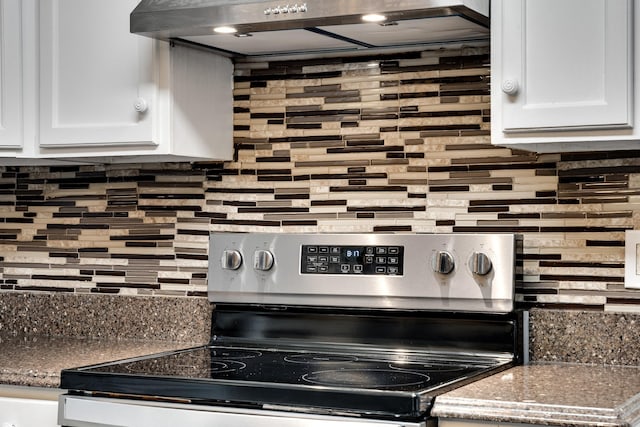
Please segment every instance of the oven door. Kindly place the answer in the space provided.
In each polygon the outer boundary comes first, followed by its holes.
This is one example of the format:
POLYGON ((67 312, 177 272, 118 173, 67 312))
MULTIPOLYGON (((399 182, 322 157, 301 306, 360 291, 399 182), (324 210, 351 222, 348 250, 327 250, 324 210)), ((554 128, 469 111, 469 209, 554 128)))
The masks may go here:
POLYGON ((397 421, 366 420, 359 418, 306 414, 280 411, 253 410, 240 408, 130 400, 67 395, 62 395, 59 400, 58 423, 63 426, 76 427, 165 427, 183 425, 194 427, 371 427, 426 427, 426 422, 417 423, 397 421))

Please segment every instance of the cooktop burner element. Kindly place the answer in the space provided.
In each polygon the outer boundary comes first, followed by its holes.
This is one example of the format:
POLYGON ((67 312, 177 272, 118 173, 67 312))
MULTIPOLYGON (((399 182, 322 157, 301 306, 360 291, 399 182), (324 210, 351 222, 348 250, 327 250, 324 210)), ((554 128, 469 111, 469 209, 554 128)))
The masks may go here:
POLYGON ((235 360, 253 358, 259 357, 263 354, 259 351, 240 349, 242 350, 234 349, 216 348, 212 348, 210 354, 212 358, 219 358, 235 360))
POLYGON ((403 388, 419 386, 426 386, 430 380, 429 376, 421 373, 405 371, 381 369, 342 369, 336 370, 317 371, 302 375, 302 378, 309 383, 327 386, 356 387, 390 389, 403 388))
MULTIPOLYGON (((344 417, 369 426, 383 420, 401 420, 403 425, 424 427, 434 400, 441 393, 506 368, 520 361, 522 321, 513 304, 518 239, 513 235, 405 235, 373 234, 361 235, 213 233, 210 240, 209 299, 214 305, 210 345, 62 371, 61 387, 70 391, 65 402, 86 399, 121 398, 127 401, 159 401, 179 405, 196 405, 198 412, 255 415, 277 412, 280 421, 284 414, 305 414, 310 418, 326 421, 344 417)), ((63 417, 64 425, 77 426, 88 425, 63 417)), ((223 417, 206 425, 228 425, 223 417)))
POLYGON ((401 362, 397 363, 390 363, 390 369, 407 370, 421 372, 421 371, 436 372, 463 372, 467 368, 463 365, 438 365, 422 363, 404 363, 401 362))
POLYGON ((210 365, 210 371, 212 377, 218 374, 225 373, 236 372, 245 368, 246 364, 241 362, 233 361, 212 361, 210 365))
POLYGON ((343 355, 335 355, 316 353, 312 353, 310 354, 298 354, 289 356, 285 356, 285 362, 293 363, 312 364, 320 364, 343 363, 354 362, 358 360, 357 356, 343 355))

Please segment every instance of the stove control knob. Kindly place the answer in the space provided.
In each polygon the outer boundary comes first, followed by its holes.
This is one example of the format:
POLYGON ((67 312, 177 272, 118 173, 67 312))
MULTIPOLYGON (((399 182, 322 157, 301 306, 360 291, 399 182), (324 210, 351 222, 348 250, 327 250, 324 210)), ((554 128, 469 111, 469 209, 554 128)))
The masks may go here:
POLYGON ((440 274, 448 274, 452 272, 455 266, 455 262, 452 254, 446 251, 437 251, 433 256, 431 261, 433 271, 440 274))
POLYGON ((472 273, 476 275, 483 276, 487 275, 492 269, 492 263, 489 257, 485 253, 479 252, 474 252, 471 258, 471 269, 472 273))
POLYGON ((273 266, 274 262, 274 256, 270 251, 266 250, 257 250, 254 254, 254 270, 266 271, 270 270, 273 266))
POLYGON ((239 251, 235 250, 225 250, 222 255, 221 260, 221 264, 223 269, 228 270, 237 270, 242 263, 242 257, 239 251))

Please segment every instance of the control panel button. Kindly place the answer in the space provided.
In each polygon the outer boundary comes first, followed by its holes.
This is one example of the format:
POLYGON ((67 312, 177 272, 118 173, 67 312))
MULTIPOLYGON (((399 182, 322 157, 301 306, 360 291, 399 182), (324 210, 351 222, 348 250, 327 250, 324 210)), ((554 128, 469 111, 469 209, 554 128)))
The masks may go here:
POLYGON ((314 246, 307 246, 306 249, 307 253, 318 253, 318 247, 314 246))
POLYGON ((376 265, 377 264, 386 264, 387 260, 387 258, 385 257, 381 257, 379 256, 375 258, 376 265))
POLYGON ((324 254, 330 253, 329 252, 329 247, 325 246, 320 246, 318 249, 319 253, 324 254))
POLYGON ((340 268, 342 273, 348 273, 350 271, 351 267, 349 264, 341 264, 340 268))
POLYGON ((357 264, 353 266, 353 271, 356 273, 362 273, 363 269, 363 265, 359 264, 357 264))
POLYGON ((399 247, 389 247, 388 249, 388 253, 391 255, 398 255, 399 253, 399 247))
POLYGON ((386 247, 382 247, 378 246, 380 247, 376 247, 376 254, 380 255, 387 254, 387 249, 386 247))

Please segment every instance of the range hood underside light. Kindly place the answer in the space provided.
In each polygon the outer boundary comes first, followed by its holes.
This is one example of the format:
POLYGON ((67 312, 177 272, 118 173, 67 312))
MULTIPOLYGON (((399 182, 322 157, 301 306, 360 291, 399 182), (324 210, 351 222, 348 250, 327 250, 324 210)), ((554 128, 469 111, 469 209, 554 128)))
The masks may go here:
POLYGON ((237 33, 237 29, 233 27, 229 26, 218 26, 220 27, 216 27, 212 30, 216 33, 221 34, 233 34, 237 33))
POLYGON ((377 23, 385 21, 387 19, 385 15, 377 14, 369 14, 361 16, 364 22, 377 23))

